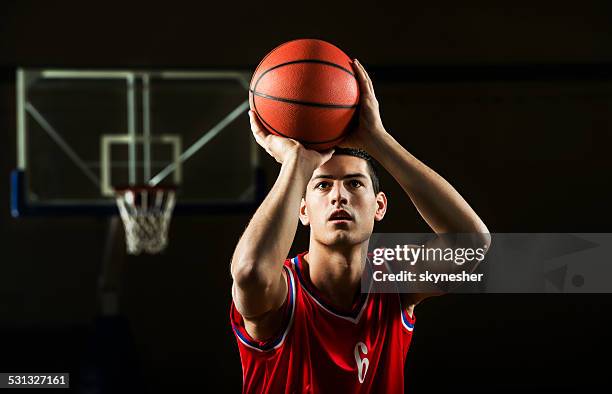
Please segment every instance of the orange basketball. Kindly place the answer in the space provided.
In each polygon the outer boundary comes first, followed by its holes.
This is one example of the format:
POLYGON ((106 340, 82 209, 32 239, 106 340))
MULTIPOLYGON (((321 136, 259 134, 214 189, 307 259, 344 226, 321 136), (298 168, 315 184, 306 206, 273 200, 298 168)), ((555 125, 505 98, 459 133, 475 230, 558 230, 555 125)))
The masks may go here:
POLYGON ((299 39, 282 44, 265 56, 256 69, 250 84, 249 99, 251 108, 268 131, 277 135, 296 139, 310 149, 323 150, 328 149, 338 144, 351 129, 359 101, 359 86, 351 66, 352 61, 342 50, 327 42, 315 39, 299 39))

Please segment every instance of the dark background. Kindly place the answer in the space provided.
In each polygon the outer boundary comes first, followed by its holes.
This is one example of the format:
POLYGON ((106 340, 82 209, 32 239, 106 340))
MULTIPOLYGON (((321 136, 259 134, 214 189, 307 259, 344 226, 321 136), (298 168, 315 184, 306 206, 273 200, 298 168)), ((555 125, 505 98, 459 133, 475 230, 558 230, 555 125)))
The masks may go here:
MULTIPOLYGON (((252 70, 269 50, 287 40, 305 37, 326 39, 362 61, 372 75, 387 129, 411 152, 451 182, 479 214, 492 232, 609 232, 611 189, 609 180, 612 107, 612 2, 499 2, 481 1, 428 5, 418 1, 386 5, 331 2, 268 3, 252 2, 218 6, 208 3, 73 3, 21 1, 0 4, 0 181, 0 339, 0 372, 71 372, 75 382, 83 379, 84 365, 90 360, 92 327, 97 313, 96 284, 108 222, 100 218, 11 218, 9 208, 9 173, 15 166, 15 67, 110 68, 236 68, 252 70)), ((612 297, 606 294, 548 295, 449 295, 424 302, 415 309, 418 320, 406 367, 406 390, 415 393, 462 392, 592 392, 608 386, 606 360, 610 350, 609 328, 612 297)), ((251 215, 181 216, 172 222, 170 247, 164 256, 128 258, 120 307, 132 330, 135 359, 113 353, 111 340, 106 346, 106 363, 140 369, 143 388, 156 393, 196 388, 204 392, 240 392, 241 368, 236 344, 228 322, 231 283, 229 264, 233 248, 251 215)), ((427 226, 390 176, 383 174, 382 184, 390 199, 390 212, 375 231, 398 232, 428 231, 427 226)), ((269 189, 279 169, 276 163, 265 157, 269 189)), ((301 229, 292 253, 307 248, 307 232, 301 229)), ((232 180, 216 179, 216 188, 232 180)), ((246 115, 241 121, 249 133, 246 115)))

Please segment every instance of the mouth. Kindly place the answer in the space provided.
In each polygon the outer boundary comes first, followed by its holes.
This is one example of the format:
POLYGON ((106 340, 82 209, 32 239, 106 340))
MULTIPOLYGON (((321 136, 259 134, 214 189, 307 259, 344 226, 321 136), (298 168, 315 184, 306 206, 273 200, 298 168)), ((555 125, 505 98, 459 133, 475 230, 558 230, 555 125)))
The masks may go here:
POLYGON ((353 219, 351 215, 347 212, 343 210, 336 210, 330 215, 328 220, 334 223, 341 223, 346 222, 353 221, 353 219))

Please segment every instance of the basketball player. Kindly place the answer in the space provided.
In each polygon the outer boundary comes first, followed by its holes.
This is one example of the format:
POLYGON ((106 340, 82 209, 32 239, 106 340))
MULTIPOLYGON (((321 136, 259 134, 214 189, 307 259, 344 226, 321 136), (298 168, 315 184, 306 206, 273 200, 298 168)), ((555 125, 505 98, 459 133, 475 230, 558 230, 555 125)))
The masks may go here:
POLYGON ((425 220, 436 233, 481 233, 483 242, 488 242, 488 231, 484 223, 450 184, 403 148, 383 127, 372 83, 364 68, 355 60, 352 65, 359 81, 361 94, 359 122, 356 130, 342 142, 343 147, 324 152, 306 149, 297 141, 267 133, 253 112, 249 113, 253 135, 259 144, 282 166, 275 184, 252 218, 236 247, 231 264, 233 282, 230 315, 242 362, 243 393, 404 393, 404 366, 415 323, 414 307, 431 294, 361 293, 361 277, 374 222, 383 220, 387 207, 387 198, 381 189, 370 157, 377 160, 400 184, 425 220), (296 232, 298 217, 303 225, 310 227, 309 249, 286 260, 296 232))

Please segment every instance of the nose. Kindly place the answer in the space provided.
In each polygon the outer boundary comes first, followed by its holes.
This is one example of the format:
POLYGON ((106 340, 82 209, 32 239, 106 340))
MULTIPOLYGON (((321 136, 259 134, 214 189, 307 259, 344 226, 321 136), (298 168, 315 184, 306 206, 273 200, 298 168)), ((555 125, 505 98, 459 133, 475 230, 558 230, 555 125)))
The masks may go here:
POLYGON ((343 187, 342 182, 335 182, 334 186, 333 187, 332 193, 330 193, 331 199, 331 204, 335 206, 337 205, 339 206, 344 205, 348 203, 348 199, 346 197, 346 192, 343 187))

